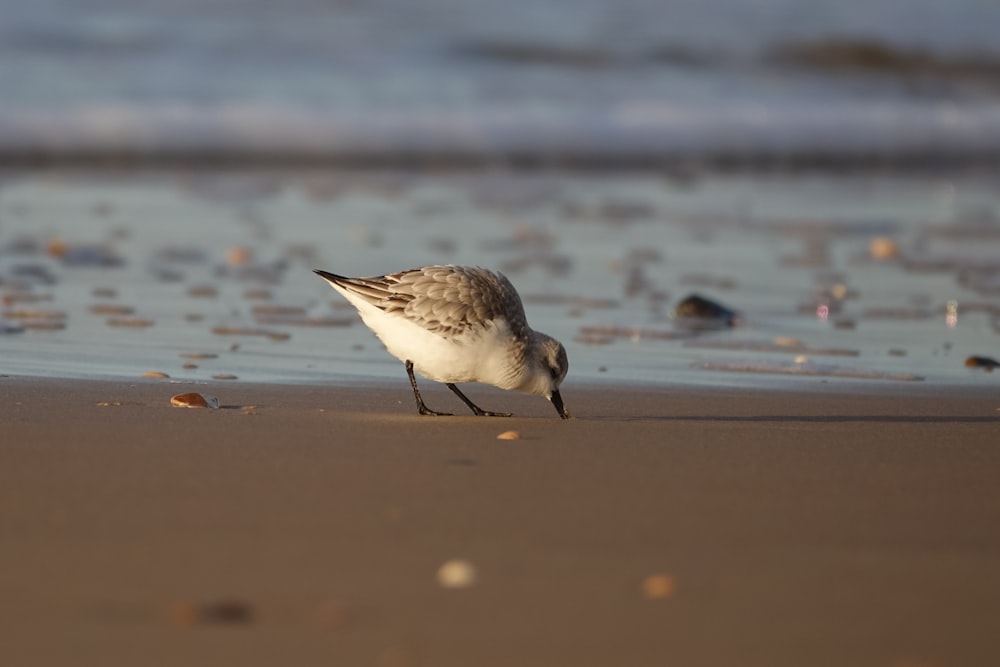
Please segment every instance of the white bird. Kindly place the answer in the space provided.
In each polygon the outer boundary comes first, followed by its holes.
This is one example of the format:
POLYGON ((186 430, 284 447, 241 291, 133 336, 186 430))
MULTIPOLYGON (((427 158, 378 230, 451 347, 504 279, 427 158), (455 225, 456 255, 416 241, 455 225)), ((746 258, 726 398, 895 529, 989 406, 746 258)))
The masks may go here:
POLYGON ((512 416, 508 413, 487 412, 478 407, 459 390, 455 383, 479 382, 505 389, 541 395, 550 400, 563 420, 571 417, 562 402, 559 388, 568 371, 568 359, 563 345, 549 336, 533 330, 528 326, 521 300, 511 282, 504 275, 479 268, 449 265, 424 267, 376 277, 350 278, 319 270, 314 270, 356 308, 364 322, 384 344, 389 353, 404 362, 420 415, 450 415, 430 410, 423 402, 414 377, 414 370, 430 380, 444 383, 478 416, 512 416))

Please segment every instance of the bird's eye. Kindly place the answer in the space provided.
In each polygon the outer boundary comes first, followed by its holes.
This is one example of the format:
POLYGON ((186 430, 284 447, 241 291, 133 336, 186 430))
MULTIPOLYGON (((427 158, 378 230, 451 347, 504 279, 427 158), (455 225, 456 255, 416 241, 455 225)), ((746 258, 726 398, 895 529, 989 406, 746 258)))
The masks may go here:
POLYGON ((550 377, 554 380, 558 379, 559 371, 557 368, 553 367, 549 367, 550 377))

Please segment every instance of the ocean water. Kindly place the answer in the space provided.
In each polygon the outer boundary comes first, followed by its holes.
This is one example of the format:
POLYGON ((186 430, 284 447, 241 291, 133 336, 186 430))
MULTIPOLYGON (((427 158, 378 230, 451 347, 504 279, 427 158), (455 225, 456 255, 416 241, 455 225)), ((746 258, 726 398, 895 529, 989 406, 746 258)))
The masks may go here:
POLYGON ((12 161, 115 157, 257 160, 397 161, 447 159, 538 162, 639 163, 663 160, 932 162, 993 158, 1000 152, 1000 4, 986 0, 733 0, 651 2, 647 0, 419 0, 174 0, 168 3, 130 0, 0 0, 0 159, 12 161))

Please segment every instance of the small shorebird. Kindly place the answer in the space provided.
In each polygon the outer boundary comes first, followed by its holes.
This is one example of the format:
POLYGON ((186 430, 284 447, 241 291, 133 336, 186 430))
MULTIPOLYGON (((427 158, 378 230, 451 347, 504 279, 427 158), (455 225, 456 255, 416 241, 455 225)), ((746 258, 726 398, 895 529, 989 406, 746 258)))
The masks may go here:
POLYGON ((365 324, 374 332, 392 355, 403 361, 412 387, 419 413, 423 415, 450 415, 430 410, 423 402, 414 377, 414 370, 431 380, 444 383, 478 416, 512 416, 483 410, 463 394, 454 383, 479 382, 505 389, 541 395, 550 400, 563 420, 570 416, 561 399, 559 387, 568 370, 567 354, 560 342, 528 326, 521 301, 514 287, 505 276, 476 267, 450 266, 428 266, 378 277, 350 278, 319 270, 314 270, 356 308, 365 324))

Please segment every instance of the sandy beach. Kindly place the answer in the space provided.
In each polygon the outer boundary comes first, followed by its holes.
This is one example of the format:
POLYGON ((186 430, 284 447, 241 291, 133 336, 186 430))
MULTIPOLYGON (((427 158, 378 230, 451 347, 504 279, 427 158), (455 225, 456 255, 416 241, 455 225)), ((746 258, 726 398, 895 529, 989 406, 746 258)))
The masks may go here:
MULTIPOLYGON (((998 394, 977 389, 819 382, 804 391, 563 385, 574 420, 560 421, 545 400, 475 387, 469 393, 485 406, 515 411, 514 419, 418 417, 405 382, 353 387, 82 381, 8 376, 0 378, 0 521, 2 662, 11 665, 622 665, 883 665, 889 667, 984 665, 995 659, 996 600, 1000 594, 998 394), (169 397, 187 390, 219 396, 219 410, 173 408, 169 397), (497 440, 506 430, 518 430, 521 440, 497 440), (455 559, 450 576, 440 579, 442 565, 455 559)), ((424 398, 438 409, 461 408, 444 388, 427 387, 424 398)))
MULTIPOLYGON (((276 3, 269 0, 158 3, 0 0, 0 464, 0 667, 328 667, 987 667, 1000 663, 1000 113, 1000 3, 839 0, 686 3, 465 0, 276 3), (462 385, 476 405, 514 418, 473 417, 447 388, 418 378, 427 406, 459 416, 419 417, 404 369, 317 270, 357 279, 446 264, 500 271, 517 290, 530 328, 560 342, 552 368, 572 420, 539 397, 462 385), (192 391, 212 396, 215 408, 172 407, 172 397, 192 391)), ((431 308, 443 328, 459 307, 431 308)), ((505 320, 521 331, 516 307, 505 320)))

